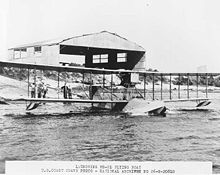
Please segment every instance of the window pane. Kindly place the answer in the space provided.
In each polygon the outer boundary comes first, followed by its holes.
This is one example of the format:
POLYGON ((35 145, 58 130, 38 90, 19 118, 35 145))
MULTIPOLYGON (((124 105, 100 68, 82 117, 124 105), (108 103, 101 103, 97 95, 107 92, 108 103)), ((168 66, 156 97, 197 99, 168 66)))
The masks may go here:
POLYGON ((127 53, 117 53, 117 57, 127 57, 127 53))
POLYGON ((41 47, 34 47, 34 52, 35 56, 41 56, 41 47))
POLYGON ((103 54, 102 53, 101 58, 108 58, 108 54, 103 54))
POLYGON ((37 52, 41 52, 41 47, 34 47, 34 51, 37 52))
POLYGON ((103 54, 99 55, 93 55, 93 63, 107 63, 108 61, 108 54, 103 54))
POLYGON ((93 55, 93 59, 99 59, 100 57, 100 55, 93 55))
POLYGON ((21 58, 27 57, 27 49, 25 48, 24 48, 20 49, 21 54, 20 52, 21 55, 21 58))
POLYGON ((108 59, 101 59, 101 63, 108 63, 108 59))
POLYGON ((20 58, 20 51, 14 50, 14 58, 20 58))
POLYGON ((127 60, 127 53, 117 53, 117 62, 126 62, 127 60))
POLYGON ((98 59, 93 59, 93 63, 99 63, 101 61, 98 59))
POLYGON ((120 58, 117 58, 117 62, 126 62, 126 58, 122 58, 124 57, 120 58))

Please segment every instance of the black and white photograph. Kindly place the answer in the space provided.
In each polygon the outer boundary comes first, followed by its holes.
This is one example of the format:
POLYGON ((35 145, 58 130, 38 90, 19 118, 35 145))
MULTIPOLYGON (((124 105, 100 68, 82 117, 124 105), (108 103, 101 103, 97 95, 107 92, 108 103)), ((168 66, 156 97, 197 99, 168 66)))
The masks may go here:
MULTIPOLYGON (((210 163, 211 174, 220 174, 220 17, 220 0, 43 0, 0 0, 0 174, 7 174, 6 161, 41 161, 43 166, 45 161, 61 161, 80 162, 77 169, 59 170, 62 175, 82 173, 89 174, 182 174, 174 168, 144 170, 141 166, 148 162, 191 162, 210 163), (126 163, 140 162, 140 166, 126 166, 126 163), (101 167, 91 166, 92 162, 104 163, 101 167), (121 167, 112 165, 108 162, 122 163, 121 167), (83 162, 90 162, 86 166, 83 162)), ((191 168, 184 165, 183 172, 188 174, 191 170, 196 174, 204 174, 208 172, 202 168, 191 168)), ((53 169, 41 169, 41 175, 54 174, 59 175, 57 165, 57 172, 53 169)))

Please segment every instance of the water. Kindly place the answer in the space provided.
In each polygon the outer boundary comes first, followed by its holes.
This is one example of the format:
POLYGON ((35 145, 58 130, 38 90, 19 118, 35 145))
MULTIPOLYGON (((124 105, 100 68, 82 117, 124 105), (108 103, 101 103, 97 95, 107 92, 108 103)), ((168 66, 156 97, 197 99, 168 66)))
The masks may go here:
MULTIPOLYGON (((1 105, 0 113, 0 172, 4 173, 5 160, 87 160, 132 161, 157 161, 161 160, 166 161, 174 160, 189 161, 213 161, 213 173, 220 173, 220 101, 216 101, 206 110, 199 111, 191 110, 181 111, 170 108, 166 117, 149 117, 143 116, 129 117, 122 114, 94 113, 62 114, 55 113, 50 116, 51 111, 41 114, 22 114, 24 106, 20 105, 1 105)), ((67 108, 61 104, 62 109, 68 112, 67 108)), ((48 109, 52 110, 52 106, 47 106, 48 109)))

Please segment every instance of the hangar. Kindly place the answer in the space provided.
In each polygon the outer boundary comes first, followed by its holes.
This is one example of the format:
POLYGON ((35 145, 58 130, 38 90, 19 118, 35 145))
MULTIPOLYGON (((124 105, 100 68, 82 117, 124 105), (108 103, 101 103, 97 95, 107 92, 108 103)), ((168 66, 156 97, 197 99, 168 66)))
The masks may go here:
POLYGON ((137 44, 126 39, 114 33, 106 31, 101 32, 60 39, 38 42, 30 44, 21 45, 13 48, 8 49, 8 59, 15 62, 30 63, 52 65, 68 65, 81 66, 95 68, 119 69, 134 70, 145 70, 145 49, 137 44))

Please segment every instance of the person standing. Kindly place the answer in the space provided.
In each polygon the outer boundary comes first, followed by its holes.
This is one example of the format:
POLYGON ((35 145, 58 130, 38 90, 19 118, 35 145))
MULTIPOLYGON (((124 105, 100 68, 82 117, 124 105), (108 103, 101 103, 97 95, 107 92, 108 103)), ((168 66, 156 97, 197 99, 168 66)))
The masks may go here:
POLYGON ((71 99, 72 99, 72 90, 69 84, 68 89, 68 98, 71 99))
POLYGON ((37 90, 38 98, 41 98, 42 96, 42 89, 43 91, 42 83, 40 82, 37 87, 37 90))
POLYGON ((48 91, 48 88, 46 84, 44 82, 43 85, 43 89, 42 87, 43 91, 42 89, 43 93, 43 98, 46 98, 46 95, 48 91))
POLYGON ((35 98, 35 83, 33 83, 30 85, 31 97, 31 98, 35 98))
POLYGON ((61 92, 62 90, 63 94, 64 99, 67 99, 68 97, 68 87, 66 82, 64 85, 64 86, 61 87, 61 92))

